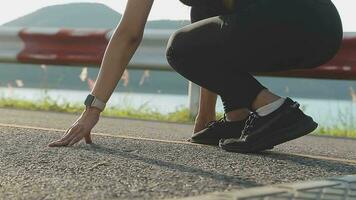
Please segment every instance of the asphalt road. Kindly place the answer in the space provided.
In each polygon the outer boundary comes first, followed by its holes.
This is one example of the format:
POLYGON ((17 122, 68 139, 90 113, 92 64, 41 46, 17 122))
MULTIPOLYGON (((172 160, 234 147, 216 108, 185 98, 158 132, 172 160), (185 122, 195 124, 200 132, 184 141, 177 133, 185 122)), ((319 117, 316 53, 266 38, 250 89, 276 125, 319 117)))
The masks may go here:
POLYGON ((81 144, 71 148, 46 148, 47 143, 61 136, 64 132, 49 129, 49 128, 66 129, 74 121, 77 116, 67 114, 0 109, 0 199, 137 199, 156 199, 175 198, 199 195, 212 192, 246 188, 271 184, 292 182, 339 175, 356 174, 356 140, 309 136, 281 145, 271 151, 260 154, 250 154, 246 155, 226 152, 215 147, 189 144, 183 142, 191 133, 192 125, 187 125, 122 119, 102 118, 94 132, 109 134, 114 136, 94 135, 94 145, 81 144))

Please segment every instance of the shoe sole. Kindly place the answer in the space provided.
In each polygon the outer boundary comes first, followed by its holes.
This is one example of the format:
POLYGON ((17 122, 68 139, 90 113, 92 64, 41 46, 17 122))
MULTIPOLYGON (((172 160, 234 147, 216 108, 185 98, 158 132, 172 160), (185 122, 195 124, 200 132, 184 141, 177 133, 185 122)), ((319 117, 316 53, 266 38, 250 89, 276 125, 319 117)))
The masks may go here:
POLYGON ((247 153, 254 153, 262 151, 269 149, 270 146, 275 146, 304 136, 314 131, 318 126, 318 125, 311 117, 307 116, 303 119, 293 126, 283 129, 282 129, 267 137, 262 137, 257 141, 251 144, 250 146, 256 148, 239 148, 238 146, 232 147, 234 146, 229 146, 223 145, 223 142, 218 145, 223 149, 230 152, 247 153))
MULTIPOLYGON (((189 142, 196 144, 208 145, 215 146, 219 146, 219 143, 220 139, 219 141, 213 140, 203 140, 205 141, 199 140, 194 140, 190 138, 191 139, 186 140, 189 142)), ((268 146, 266 149, 270 150, 274 148, 274 146, 268 146)))

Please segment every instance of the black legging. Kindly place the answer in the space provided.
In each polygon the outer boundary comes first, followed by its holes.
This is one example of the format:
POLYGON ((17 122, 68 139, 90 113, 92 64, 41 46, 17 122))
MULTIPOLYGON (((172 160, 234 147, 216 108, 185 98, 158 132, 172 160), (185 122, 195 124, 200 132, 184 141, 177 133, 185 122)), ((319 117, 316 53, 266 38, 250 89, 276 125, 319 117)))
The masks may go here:
MULTIPOLYGON (((171 66, 179 73, 191 81, 220 95, 226 112, 241 108, 251 108, 251 104, 256 97, 265 87, 258 82, 250 73, 257 72, 267 72, 306 68, 313 68, 321 65, 332 59, 340 47, 343 35, 341 20, 336 8, 330 0, 237 0, 234 9, 226 9, 222 6, 207 6, 201 5, 193 6, 191 11, 192 23, 174 33, 169 40, 167 50, 167 59, 171 66)), ((183 0, 187 2, 195 0, 183 0)), ((210 0, 216 2, 222 0, 210 0)))

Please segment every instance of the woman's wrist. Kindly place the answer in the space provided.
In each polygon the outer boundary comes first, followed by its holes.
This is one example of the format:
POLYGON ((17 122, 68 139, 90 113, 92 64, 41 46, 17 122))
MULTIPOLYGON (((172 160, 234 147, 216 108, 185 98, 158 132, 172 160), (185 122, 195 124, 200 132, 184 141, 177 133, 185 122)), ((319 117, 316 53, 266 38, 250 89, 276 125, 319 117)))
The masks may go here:
POLYGON ((91 114, 96 115, 100 115, 101 112, 103 112, 99 109, 95 107, 88 107, 88 105, 85 109, 85 113, 91 115, 91 114))

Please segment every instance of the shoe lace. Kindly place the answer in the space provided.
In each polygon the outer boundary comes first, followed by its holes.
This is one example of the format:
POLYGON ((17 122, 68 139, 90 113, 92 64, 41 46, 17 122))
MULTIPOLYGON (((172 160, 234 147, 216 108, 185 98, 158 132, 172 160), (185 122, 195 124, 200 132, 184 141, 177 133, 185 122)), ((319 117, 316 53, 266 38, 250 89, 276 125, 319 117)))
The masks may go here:
POLYGON ((247 120, 246 120, 244 128, 242 132, 243 135, 248 135, 251 131, 254 126, 254 123, 256 119, 260 118, 260 116, 255 112, 251 112, 249 115, 247 120))
POLYGON ((212 121, 208 123, 207 122, 207 127, 210 128, 219 127, 217 126, 222 126, 226 121, 226 115, 223 116, 223 117, 218 120, 212 121))

